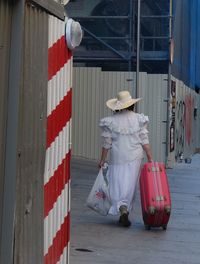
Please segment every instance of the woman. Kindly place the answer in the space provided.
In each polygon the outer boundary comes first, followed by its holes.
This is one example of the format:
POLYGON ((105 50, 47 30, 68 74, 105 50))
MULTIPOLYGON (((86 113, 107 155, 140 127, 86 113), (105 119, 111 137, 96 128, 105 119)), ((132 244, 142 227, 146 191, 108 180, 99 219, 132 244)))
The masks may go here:
POLYGON ((99 163, 99 167, 102 167, 105 162, 109 149, 110 151, 110 158, 108 174, 110 196, 112 205, 108 214, 116 215, 120 213, 119 223, 126 227, 130 227, 131 223, 128 217, 129 213, 133 206, 133 202, 135 191, 139 176, 141 164, 143 157, 143 150, 145 151, 149 162, 153 162, 151 150, 149 143, 147 125, 148 121, 148 117, 134 112, 134 104, 142 99, 139 98, 135 99, 131 97, 130 93, 127 91, 122 91, 118 93, 117 98, 108 100, 106 104, 114 113, 112 116, 106 117, 100 120, 100 126, 102 130, 102 142, 103 140, 101 158, 99 163))

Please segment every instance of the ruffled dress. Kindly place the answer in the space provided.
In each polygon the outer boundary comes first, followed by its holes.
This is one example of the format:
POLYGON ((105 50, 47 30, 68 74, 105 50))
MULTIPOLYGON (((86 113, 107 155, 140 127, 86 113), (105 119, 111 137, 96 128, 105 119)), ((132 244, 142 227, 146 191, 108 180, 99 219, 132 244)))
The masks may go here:
POLYGON ((119 213, 119 209, 121 205, 126 205, 130 212, 133 208, 133 204, 136 187, 138 182, 141 164, 143 157, 143 150, 142 145, 149 143, 147 125, 149 121, 148 117, 143 114, 135 113, 131 111, 124 110, 116 113, 111 116, 101 119, 99 125, 102 130, 102 147, 110 150, 110 157, 108 173, 107 173, 109 184, 109 189, 111 201, 112 205, 110 209, 109 214, 116 215, 119 213))

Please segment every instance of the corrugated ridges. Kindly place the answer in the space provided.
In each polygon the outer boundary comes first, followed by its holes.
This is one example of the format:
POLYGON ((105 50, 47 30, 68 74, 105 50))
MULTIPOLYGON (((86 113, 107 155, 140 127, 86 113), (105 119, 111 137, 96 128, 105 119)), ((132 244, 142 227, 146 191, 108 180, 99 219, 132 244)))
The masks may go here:
POLYGON ((71 144, 70 139, 70 134, 72 107, 72 61, 72 56, 71 52, 67 47, 64 34, 65 30, 65 23, 52 16, 49 16, 49 38, 48 61, 48 84, 47 129, 47 144, 46 159, 44 181, 44 264, 54 264, 59 263, 66 264, 68 260, 69 228, 70 224, 70 210, 69 206, 70 183, 70 160, 71 152, 70 148, 71 144))

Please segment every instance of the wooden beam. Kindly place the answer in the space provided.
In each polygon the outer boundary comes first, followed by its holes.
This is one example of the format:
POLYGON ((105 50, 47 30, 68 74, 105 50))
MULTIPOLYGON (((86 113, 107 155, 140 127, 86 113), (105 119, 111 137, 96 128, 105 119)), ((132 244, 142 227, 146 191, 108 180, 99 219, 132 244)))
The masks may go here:
POLYGON ((46 11, 50 14, 55 16, 62 20, 66 19, 65 18, 64 11, 64 6, 62 6, 62 5, 58 3, 53 0, 28 0, 26 1, 32 4, 40 7, 46 11))

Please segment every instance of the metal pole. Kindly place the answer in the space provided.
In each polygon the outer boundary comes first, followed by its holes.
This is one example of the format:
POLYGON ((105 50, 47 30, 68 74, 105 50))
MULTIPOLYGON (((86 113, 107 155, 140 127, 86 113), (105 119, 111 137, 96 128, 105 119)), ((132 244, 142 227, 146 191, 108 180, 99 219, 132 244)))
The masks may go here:
POLYGON ((171 63, 172 63, 170 59, 171 54, 170 53, 170 47, 172 39, 172 17, 173 13, 172 8, 172 1, 174 0, 170 0, 169 7, 169 42, 169 57, 168 74, 168 81, 167 98, 167 118, 166 135, 166 162, 165 162, 168 167, 169 148, 169 144, 170 130, 170 104, 171 86, 171 63))
POLYGON ((129 15, 129 61, 128 65, 129 75, 131 71, 132 53, 132 36, 133 20, 133 5, 132 0, 130 0, 129 5, 130 12, 129 15))
POLYGON ((141 20, 140 22, 141 10, 141 0, 138 0, 137 13, 137 55, 136 64, 137 62, 136 67, 136 97, 138 97, 139 93, 139 80, 140 64, 140 24, 141 20))
POLYGON ((82 25, 82 29, 92 37, 97 40, 109 49, 111 50, 122 58, 126 60, 130 59, 128 58, 122 54, 122 53, 118 51, 110 45, 108 44, 99 37, 98 37, 89 30, 87 29, 83 26, 82 25))

